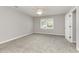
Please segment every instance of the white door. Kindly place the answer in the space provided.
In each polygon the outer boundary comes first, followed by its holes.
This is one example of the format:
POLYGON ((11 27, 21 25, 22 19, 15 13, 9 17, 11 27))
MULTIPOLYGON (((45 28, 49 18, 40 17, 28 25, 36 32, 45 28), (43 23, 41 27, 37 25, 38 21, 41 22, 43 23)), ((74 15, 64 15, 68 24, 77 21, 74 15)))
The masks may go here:
POLYGON ((65 38, 69 41, 71 42, 72 40, 72 13, 70 13, 66 15, 65 18, 65 38))

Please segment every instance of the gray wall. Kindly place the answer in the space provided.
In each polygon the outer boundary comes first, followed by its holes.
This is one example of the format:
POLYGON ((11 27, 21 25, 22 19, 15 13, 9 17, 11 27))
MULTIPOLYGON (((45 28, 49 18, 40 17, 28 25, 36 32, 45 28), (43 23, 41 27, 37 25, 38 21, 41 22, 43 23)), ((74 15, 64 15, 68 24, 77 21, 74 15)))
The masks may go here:
POLYGON ((53 17, 54 19, 54 29, 52 30, 46 30, 40 29, 40 17, 35 18, 34 16, 34 20, 33 18, 34 21, 34 33, 38 33, 47 34, 60 35, 64 35, 65 33, 65 27, 64 29, 65 23, 65 15, 57 15, 55 16, 47 16, 49 17, 53 17))
POLYGON ((73 32, 73 34, 72 32, 73 36, 73 42, 76 42, 76 11, 77 10, 73 11, 73 30, 72 28, 73 32))
POLYGON ((18 37, 24 35, 28 35, 32 33, 33 31, 33 27, 32 29, 33 25, 33 22, 31 17, 27 16, 27 15, 22 13, 22 12, 16 10, 9 7, 0 7, 0 42, 4 41, 15 38, 16 37, 18 37))

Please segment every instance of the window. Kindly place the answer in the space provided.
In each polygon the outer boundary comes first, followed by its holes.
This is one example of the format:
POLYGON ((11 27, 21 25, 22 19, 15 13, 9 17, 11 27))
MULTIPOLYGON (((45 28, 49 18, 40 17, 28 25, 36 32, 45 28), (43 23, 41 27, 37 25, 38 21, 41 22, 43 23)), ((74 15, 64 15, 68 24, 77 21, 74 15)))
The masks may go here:
POLYGON ((40 21, 40 28, 43 29, 54 29, 54 19, 52 18, 42 18, 40 21))

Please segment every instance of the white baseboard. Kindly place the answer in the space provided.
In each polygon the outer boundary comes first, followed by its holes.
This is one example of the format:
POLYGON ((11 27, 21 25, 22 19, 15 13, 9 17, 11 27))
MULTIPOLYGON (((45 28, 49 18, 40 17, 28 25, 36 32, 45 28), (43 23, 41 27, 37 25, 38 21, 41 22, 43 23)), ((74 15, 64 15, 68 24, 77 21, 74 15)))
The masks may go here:
POLYGON ((73 41, 73 43, 76 43, 76 41, 73 41))
MULTIPOLYGON (((30 34, 26 34, 15 37, 14 38, 3 41, 0 42, 0 44, 2 44, 13 40, 23 37, 34 33, 28 33, 30 34)), ((44 33, 37 33, 40 34, 46 34, 44 33)), ((53 35, 57 35, 55 34, 50 34, 53 35)), ((63 36, 64 36, 64 35, 63 34, 63 36)))
POLYGON ((76 41, 73 41, 65 38, 68 42, 72 43, 76 43, 76 41))
POLYGON ((79 51, 79 48, 77 47, 76 46, 76 50, 79 51))
POLYGON ((30 34, 26 34, 15 37, 11 39, 6 40, 1 42, 0 43, 1 44, 14 40, 25 36, 32 34, 31 32, 30 34))
POLYGON ((64 34, 51 34, 54 35, 65 36, 64 34))
POLYGON ((47 34, 54 35, 65 36, 64 34, 57 34, 45 33, 36 33, 39 34, 47 34))

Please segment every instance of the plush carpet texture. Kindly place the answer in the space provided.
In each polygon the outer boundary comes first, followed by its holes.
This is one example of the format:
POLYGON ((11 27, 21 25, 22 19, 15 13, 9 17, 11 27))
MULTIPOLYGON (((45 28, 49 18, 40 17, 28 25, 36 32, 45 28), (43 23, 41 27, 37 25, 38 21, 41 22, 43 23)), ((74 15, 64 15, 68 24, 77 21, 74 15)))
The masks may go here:
POLYGON ((76 51, 76 44, 71 43, 67 41, 64 37, 65 36, 57 36, 53 35, 41 34, 32 34, 27 36, 11 41, 0 45, 0 53, 75 53, 79 51, 76 51))

